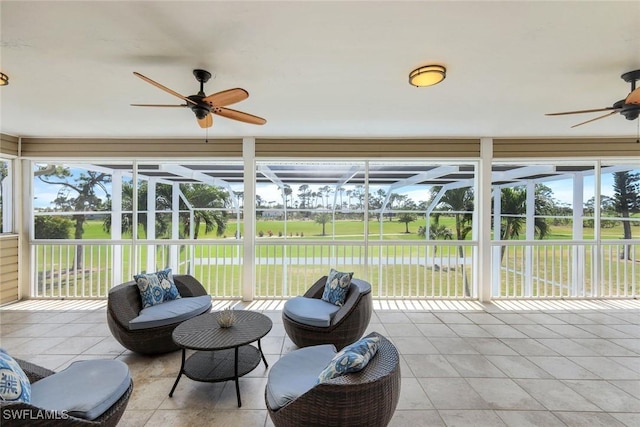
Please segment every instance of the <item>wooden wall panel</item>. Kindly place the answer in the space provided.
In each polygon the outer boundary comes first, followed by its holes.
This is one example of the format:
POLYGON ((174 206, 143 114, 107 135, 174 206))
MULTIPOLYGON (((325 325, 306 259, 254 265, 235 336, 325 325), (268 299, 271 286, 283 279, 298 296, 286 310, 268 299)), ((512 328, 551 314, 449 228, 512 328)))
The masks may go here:
POLYGON ((13 156, 18 156, 19 152, 19 139, 16 137, 4 134, 0 134, 0 153, 13 156))
POLYGON ((414 157, 441 158, 476 158, 480 156, 480 139, 334 139, 277 139, 257 138, 255 146, 255 157, 284 157, 307 158, 410 158, 414 157))
POLYGON ((197 157, 242 157, 242 139, 209 139, 209 143, 201 139, 166 139, 162 140, 154 139, 80 139, 58 138, 22 138, 22 157, 41 157, 70 159, 83 157, 98 158, 116 157, 121 158, 145 158, 149 159, 160 158, 170 159, 178 157, 182 158, 197 157))
POLYGON ((594 138, 577 139, 494 139, 493 152, 495 158, 523 158, 569 158, 573 159, 584 158, 619 157, 640 156, 640 144, 634 139, 594 138))
POLYGON ((18 276, 19 264, 18 249, 19 251, 18 235, 0 236, 0 305, 18 300, 18 276))

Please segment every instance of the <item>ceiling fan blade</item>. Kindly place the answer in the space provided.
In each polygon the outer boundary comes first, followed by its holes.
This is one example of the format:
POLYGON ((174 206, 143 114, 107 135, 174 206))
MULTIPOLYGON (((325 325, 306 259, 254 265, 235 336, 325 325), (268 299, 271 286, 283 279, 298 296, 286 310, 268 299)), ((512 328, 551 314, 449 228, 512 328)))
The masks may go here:
POLYGON ((579 123, 575 125, 571 126, 571 128, 574 128, 600 119, 608 117, 617 113, 617 111, 614 111, 609 113, 592 119, 579 123))
POLYGON ((265 124, 266 120, 260 117, 232 109, 220 107, 215 107, 217 108, 212 109, 212 113, 231 119, 240 121, 252 124, 261 125, 265 124))
POLYGON ((615 111, 619 110, 613 107, 607 107, 605 108, 594 109, 582 110, 572 111, 553 113, 547 113, 544 115, 548 116, 565 115, 576 114, 587 113, 604 111, 617 110, 615 111))
POLYGON ((172 104, 130 104, 131 106, 150 107, 187 107, 187 104, 182 104, 178 105, 172 104))
POLYGON ((633 90, 628 96, 625 101, 625 104, 640 104, 640 88, 636 88, 638 89, 633 90))
POLYGON ((204 98, 203 101, 208 103, 209 105, 217 107, 222 107, 236 103, 244 100, 248 98, 249 94, 246 90, 239 88, 235 88, 212 94, 204 98))
POLYGON ((133 72, 133 74, 145 81, 153 85, 166 92, 186 101, 187 102, 192 104, 197 105, 197 103, 186 97, 170 89, 139 73, 135 72, 133 72))
POLYGON ((201 128, 207 128, 212 127, 213 123, 213 119, 212 114, 207 114, 207 115, 205 118, 197 120, 201 128))

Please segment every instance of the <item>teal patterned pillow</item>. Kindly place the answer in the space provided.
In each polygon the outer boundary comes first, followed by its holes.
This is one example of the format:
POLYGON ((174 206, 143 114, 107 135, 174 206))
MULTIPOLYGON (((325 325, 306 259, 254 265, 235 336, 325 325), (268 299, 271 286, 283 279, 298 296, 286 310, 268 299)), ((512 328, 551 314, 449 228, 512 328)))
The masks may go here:
POLYGON ((324 370, 319 375, 317 383, 321 383, 345 374, 362 370, 376 353, 378 349, 379 336, 370 337, 364 338, 344 348, 336 354, 324 370))
POLYGON ((19 365, 4 349, 0 349, 0 400, 9 401, 30 403, 31 395, 31 388, 29 380, 27 376, 19 365))
POLYGON ((336 271, 335 269, 331 269, 326 282, 323 294, 321 299, 328 302, 339 306, 343 305, 350 285, 353 272, 347 273, 336 271))
POLYGON ((171 267, 166 269, 154 273, 134 275, 134 279, 139 289, 142 301, 143 308, 147 308, 164 302, 176 299, 181 298, 178 290, 173 280, 171 267))

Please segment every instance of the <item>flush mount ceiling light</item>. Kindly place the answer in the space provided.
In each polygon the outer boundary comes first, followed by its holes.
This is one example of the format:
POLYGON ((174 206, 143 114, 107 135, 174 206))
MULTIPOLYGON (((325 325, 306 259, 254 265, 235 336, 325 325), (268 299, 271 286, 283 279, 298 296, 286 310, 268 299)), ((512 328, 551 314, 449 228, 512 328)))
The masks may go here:
POLYGON ((5 74, 0 72, 0 86, 4 86, 8 85, 9 81, 9 77, 5 74))
POLYGON ((445 79, 446 75, 446 67, 439 65, 428 65, 417 68, 409 74, 409 83, 414 86, 421 87, 431 86, 439 83, 445 79))

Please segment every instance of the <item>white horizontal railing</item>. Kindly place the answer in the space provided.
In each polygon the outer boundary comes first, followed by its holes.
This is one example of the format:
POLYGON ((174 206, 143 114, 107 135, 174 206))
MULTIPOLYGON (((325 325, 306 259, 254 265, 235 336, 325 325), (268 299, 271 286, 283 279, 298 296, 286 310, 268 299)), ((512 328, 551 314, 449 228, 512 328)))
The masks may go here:
POLYGON ((132 280, 135 274, 156 271, 168 267, 172 267, 174 274, 191 274, 201 282, 212 296, 222 298, 240 298, 242 277, 242 241, 231 240, 217 242, 151 241, 140 241, 134 244, 130 241, 93 241, 89 240, 75 241, 36 241, 31 244, 32 269, 31 296, 35 298, 106 298, 110 288, 118 284, 132 280))
MULTIPOLYGON (((304 293, 310 285, 333 268, 343 271, 353 271, 355 276, 371 282, 374 298, 404 298, 409 299, 432 298, 476 298, 478 294, 476 275, 477 244, 473 242, 439 241, 318 241, 274 238, 257 240, 255 248, 255 269, 254 298, 286 298, 304 293)), ((214 298, 241 298, 243 286, 243 242, 235 239, 222 239, 218 241, 182 241, 178 240, 130 241, 34 241, 31 245, 32 269, 31 294, 32 298, 105 298, 112 286, 131 280, 134 274, 172 267, 175 274, 190 274, 197 278, 214 298)), ((591 241, 492 241, 492 298, 596 298, 637 297, 640 283, 640 241, 591 241)))
POLYGON ((594 241, 546 241, 521 241, 493 242, 492 262, 493 266, 493 290, 492 294, 494 298, 597 298, 637 297, 640 280, 640 269, 638 265, 640 253, 639 240, 622 243, 618 241, 601 241, 599 245, 594 241))
POLYGON ((269 242, 259 241, 256 247, 256 277, 255 296, 259 298, 275 298, 301 295, 320 277, 327 274, 331 268, 343 271, 354 272, 354 276, 369 281, 372 285, 373 296, 377 298, 466 298, 473 297, 473 244, 466 242, 423 242, 371 241, 367 242, 339 241, 315 241, 270 240, 269 242))

